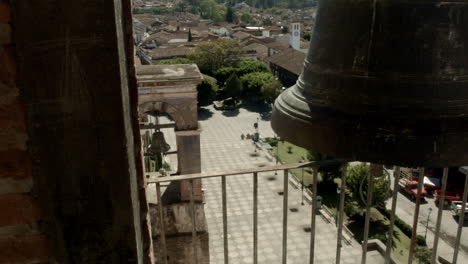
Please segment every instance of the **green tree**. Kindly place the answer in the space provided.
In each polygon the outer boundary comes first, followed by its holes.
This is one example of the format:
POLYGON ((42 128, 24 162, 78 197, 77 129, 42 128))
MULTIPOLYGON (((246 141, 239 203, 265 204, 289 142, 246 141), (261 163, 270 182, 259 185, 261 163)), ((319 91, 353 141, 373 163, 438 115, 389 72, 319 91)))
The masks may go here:
MULTIPOLYGON (((366 207, 368 190, 368 177, 370 173, 370 165, 364 163, 360 163, 360 164, 349 167, 347 171, 347 179, 346 179, 348 202, 352 203, 352 206, 357 206, 356 211, 362 213, 363 213, 366 207)), ((373 198, 371 204, 372 207, 376 207, 385 208, 385 201, 391 197, 391 192, 389 186, 390 184, 388 172, 385 170, 383 170, 383 176, 378 178, 374 178, 374 185, 373 198)))
POLYGON ((225 89, 224 89, 226 93, 229 97, 238 98, 242 92, 243 88, 242 82, 241 81, 238 77, 236 73, 233 73, 228 79, 226 83, 225 89))
POLYGON ((275 76, 271 73, 267 72, 255 72, 244 75, 241 78, 245 93, 244 94, 248 96, 257 96, 261 97, 261 91, 263 86, 268 83, 275 80, 275 76))
POLYGON ((188 3, 184 0, 180 1, 176 4, 175 9, 176 11, 181 12, 186 12, 188 7, 188 3))
POLYGON ((188 36, 188 42, 192 42, 193 38, 192 36, 191 29, 189 29, 188 36))
POLYGON ((245 13, 244 12, 240 18, 240 21, 244 23, 248 24, 253 22, 252 17, 249 15, 251 14, 245 13))
POLYGON ((273 24, 273 20, 272 22, 271 18, 265 18, 262 22, 263 26, 272 26, 273 24))
POLYGON ((205 19, 210 19, 216 21, 224 21, 226 17, 225 12, 226 14, 226 8, 225 6, 221 4, 217 4, 215 0, 201 0, 200 4, 199 5, 200 12, 200 16, 205 19))
POLYGON ((416 246, 415 252, 415 256, 421 264, 427 264, 431 263, 431 261, 432 251, 428 248, 424 246, 416 246))
POLYGON ((219 87, 216 79, 212 77, 207 75, 203 75, 203 78, 202 83, 197 86, 198 96, 198 100, 199 104, 204 105, 211 103, 214 99, 216 95, 216 93, 219 89, 219 87))
POLYGON ((311 39, 311 35, 308 31, 307 33, 304 33, 303 38, 306 40, 310 41, 311 39))
POLYGON ((228 67, 223 67, 216 70, 215 69, 214 75, 219 82, 221 83, 225 83, 230 76, 234 73, 237 73, 239 68, 231 66, 226 66, 228 67))
POLYGON ((188 58, 196 63, 202 72, 211 75, 218 69, 223 67, 232 66, 236 64, 240 60, 240 56, 244 53, 243 52, 238 42, 233 40, 224 39, 220 39, 215 41, 203 43, 197 46, 194 51, 188 54, 188 58))
POLYGON ((272 80, 274 81, 271 81, 262 86, 261 90, 263 97, 267 103, 273 103, 277 97, 278 97, 281 92, 281 88, 282 86, 280 82, 276 80, 272 80))
POLYGON ((242 76, 250 73, 259 72, 270 72, 270 70, 266 64, 257 60, 253 59, 246 59, 241 61, 240 61, 237 66, 238 71, 237 69, 238 75, 242 77, 242 76))
MULTIPOLYGON (((339 176, 340 167, 342 167, 339 165, 329 165, 331 166, 321 167, 318 170, 318 171, 320 175, 320 181, 332 181, 335 177, 339 176)), ((334 159, 332 156, 320 153, 312 150, 308 150, 307 155, 307 159, 310 161, 321 161, 334 159)))
POLYGON ((230 5, 227 7, 226 14, 226 21, 230 23, 233 23, 235 19, 235 15, 233 10, 231 6, 230 5))

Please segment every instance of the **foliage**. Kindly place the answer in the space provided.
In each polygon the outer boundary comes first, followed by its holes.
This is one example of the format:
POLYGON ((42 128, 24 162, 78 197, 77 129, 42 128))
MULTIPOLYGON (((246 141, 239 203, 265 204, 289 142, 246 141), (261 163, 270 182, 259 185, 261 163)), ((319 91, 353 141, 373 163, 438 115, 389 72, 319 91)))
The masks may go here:
MULTIPOLYGON (((322 175, 322 179, 327 181, 332 180, 339 175, 340 167, 342 167, 338 164, 336 165, 332 165, 324 167, 320 167, 318 170, 321 175, 322 175)), ((309 150, 307 154, 307 159, 310 161, 321 161, 333 159, 333 157, 328 155, 322 154, 312 150, 309 150)), ((352 208, 348 208, 350 213, 352 208)), ((346 211, 346 206, 345 209, 346 211)))
POLYGON ((174 11, 174 9, 167 7, 154 7, 152 8, 144 8, 146 9, 138 8, 133 8, 133 14, 152 14, 157 15, 166 14, 170 13, 174 11))
POLYGON ((243 84, 245 93, 246 95, 255 96, 260 96, 261 94, 262 87, 266 84, 270 82, 275 80, 275 76, 271 73, 267 72, 254 72, 245 75, 241 77, 241 80, 243 84))
POLYGON ((171 59, 161 60, 156 62, 153 64, 161 65, 161 64, 165 65, 176 64, 193 64, 194 62, 187 58, 173 58, 175 59, 171 59))
MULTIPOLYGON (((396 214, 395 217, 395 221, 394 223, 403 233, 404 234, 410 238, 412 237, 412 226, 408 224, 397 216, 396 214)), ((420 235, 416 235, 416 244, 420 246, 428 246, 424 237, 420 235)), ((387 209, 383 208, 377 208, 386 218, 390 219, 391 217, 391 211, 387 209)))
POLYGON ((219 4, 214 0, 201 0, 199 6, 200 16, 205 19, 210 19, 214 21, 224 21, 226 17, 226 8, 223 4, 219 4))
POLYGON ((281 88, 282 86, 280 82, 276 80, 273 80, 268 83, 267 83, 263 86, 262 86, 261 90, 263 97, 267 103, 273 103, 277 97, 278 97, 281 92, 281 88))
POLYGON ((237 69, 237 73, 241 77, 247 74, 257 72, 270 72, 268 66, 264 63, 254 59, 246 59, 241 61, 237 64, 238 71, 237 69))
POLYGON ((242 92, 243 88, 242 82, 241 82, 236 73, 233 73, 228 79, 226 83, 225 91, 228 96, 231 97, 235 98, 239 97, 242 92))
POLYGON ((211 103, 214 99, 216 95, 216 93, 219 89, 216 79, 207 75, 203 75, 203 78, 202 83, 197 86, 198 96, 198 102, 201 104, 207 104, 211 103))
POLYGON ((192 34, 191 29, 189 29, 188 36, 188 40, 186 41, 191 42, 193 41, 193 37, 192 34))
POLYGON ((262 22, 262 25, 265 26, 271 26, 273 25, 273 21, 269 18, 265 18, 262 22))
POLYGON ((430 249, 424 246, 416 246, 415 251, 415 256, 419 261, 419 263, 429 264, 431 262, 432 252, 430 249))
POLYGON ((307 33, 304 33, 303 38, 306 40, 310 41, 311 39, 311 35, 308 31, 307 33))
POLYGON ((185 1, 178 1, 175 7, 175 10, 179 12, 186 12, 188 8, 188 3, 185 1))
POLYGON ((279 142, 278 138, 275 138, 267 137, 263 140, 266 140, 264 141, 270 145, 270 146, 275 147, 278 145, 278 140, 279 142))
POLYGON ((250 14, 246 13, 243 13, 240 18, 240 21, 247 24, 252 23, 253 21, 252 16, 251 18, 250 14))
POLYGON ((234 73, 236 73, 238 72, 238 68, 236 67, 229 66, 227 67, 223 67, 216 70, 215 69, 214 75, 220 83, 225 83, 228 78, 234 73))
POLYGON ((235 20, 235 15, 233 10, 231 6, 230 5, 227 7, 226 14, 226 21, 230 23, 233 23, 235 20))
POLYGON ((194 51, 188 54, 188 58, 196 63, 200 69, 203 73, 212 74, 218 69, 223 67, 232 66, 236 64, 240 59, 240 57, 243 53, 239 43, 233 40, 224 39, 220 39, 215 41, 203 43, 197 46, 194 51))
MULTIPOLYGON (((347 177, 346 181, 347 189, 348 203, 352 201, 355 206, 357 206, 356 211, 360 211, 363 212, 366 207, 367 200, 368 186, 368 179, 370 172, 370 166, 365 163, 360 163, 360 164, 349 167, 347 173, 347 177)), ((371 204, 372 207, 385 207, 385 202, 391 195, 389 188, 389 183, 388 172, 384 171, 384 176, 378 178, 374 178, 374 187, 373 198, 371 204)))

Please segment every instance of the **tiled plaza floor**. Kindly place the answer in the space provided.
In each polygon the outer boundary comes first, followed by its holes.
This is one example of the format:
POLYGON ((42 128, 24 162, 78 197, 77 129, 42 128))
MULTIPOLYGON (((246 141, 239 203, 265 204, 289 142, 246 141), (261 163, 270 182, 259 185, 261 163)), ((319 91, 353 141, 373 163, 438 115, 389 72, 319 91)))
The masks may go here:
MULTIPOLYGON (((241 134, 254 134, 253 123, 260 117, 258 113, 240 109, 238 114, 234 113, 223 113, 215 110, 210 106, 200 113, 201 135, 202 169, 205 172, 221 171, 275 165, 265 157, 265 151, 259 151, 259 157, 251 157, 254 149, 251 140, 241 140, 241 134)), ((230 263, 238 264, 245 263, 253 263, 253 232, 252 175, 227 176, 227 193, 229 252, 230 263)), ((282 223, 282 212, 283 196, 279 194, 283 188, 283 173, 279 171, 277 176, 272 172, 259 175, 258 203, 258 223, 259 247, 258 255, 259 263, 281 263, 282 223)), ((310 239, 310 233, 304 230, 310 227, 311 211, 311 206, 306 203, 301 206, 301 192, 289 184, 288 225, 288 263, 304 264, 308 262, 310 239)), ((210 263, 224 263, 222 213, 221 182, 219 178, 203 179, 203 186, 206 200, 205 209, 210 240, 210 263)), ((336 245, 336 229, 334 225, 326 222, 317 215, 316 234, 316 263, 335 263, 336 245)), ((359 244, 353 241, 350 245, 343 241, 342 256, 342 263, 360 263, 361 249, 359 244)), ((274 136, 267 117, 266 120, 260 120, 260 133, 262 137, 274 136)), ((377 252, 369 252, 367 263, 384 263, 382 258, 377 252)), ((175 138, 173 133, 165 133, 168 143, 174 146, 175 138)), ((171 156, 171 163, 175 165, 175 156, 171 156)))

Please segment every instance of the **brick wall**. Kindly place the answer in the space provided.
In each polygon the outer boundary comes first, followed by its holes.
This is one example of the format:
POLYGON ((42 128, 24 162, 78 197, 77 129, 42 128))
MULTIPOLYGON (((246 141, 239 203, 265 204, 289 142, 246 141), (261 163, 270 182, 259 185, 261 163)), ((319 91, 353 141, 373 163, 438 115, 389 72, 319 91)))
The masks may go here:
POLYGON ((16 84, 15 46, 12 42, 11 9, 8 0, 0 0, 0 134, 0 264, 6 263, 11 264, 46 262, 48 258, 46 237, 40 232, 39 224, 41 214, 37 200, 32 193, 33 183, 30 156, 26 148, 28 139, 27 132, 25 108, 19 95, 19 91, 16 84))

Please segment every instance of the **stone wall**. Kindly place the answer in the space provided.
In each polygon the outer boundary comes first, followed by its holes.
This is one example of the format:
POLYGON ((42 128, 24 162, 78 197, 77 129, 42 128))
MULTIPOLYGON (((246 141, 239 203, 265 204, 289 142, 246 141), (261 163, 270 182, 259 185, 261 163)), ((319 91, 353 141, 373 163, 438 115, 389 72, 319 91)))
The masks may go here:
POLYGON ((47 240, 41 229, 42 214, 34 188, 34 182, 31 170, 31 157, 27 148, 28 137, 27 132, 26 109, 17 86, 17 74, 15 52, 15 45, 12 41, 12 19, 11 8, 8 0, 0 0, 0 263, 18 264, 47 262, 48 258, 47 240))
POLYGON ((136 81, 133 66, 133 44, 131 36, 131 0, 116 1, 112 0, 47 0, 11 1, 10 9, 4 0, 0 0, 0 109, 0 263, 38 263, 42 262, 61 263, 149 263, 152 250, 146 202, 144 198, 140 146, 138 134, 136 81), (5 36, 4 30, 13 32, 5 36))

